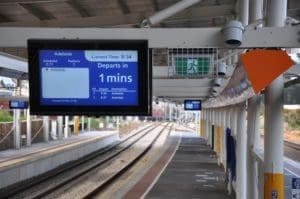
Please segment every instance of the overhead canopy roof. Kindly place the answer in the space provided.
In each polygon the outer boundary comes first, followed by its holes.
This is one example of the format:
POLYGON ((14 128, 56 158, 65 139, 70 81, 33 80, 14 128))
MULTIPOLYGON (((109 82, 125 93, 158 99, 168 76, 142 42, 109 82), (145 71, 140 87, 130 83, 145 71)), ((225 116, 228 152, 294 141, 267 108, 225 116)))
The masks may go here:
MULTIPOLYGON (((2 0, 0 3, 0 26, 44 26, 67 27, 139 27, 142 20, 158 11, 170 6, 179 1, 177 0, 2 0)), ((208 0, 204 0, 191 8, 184 11, 158 25, 164 27, 193 27, 216 26, 224 24, 227 18, 234 18, 236 14, 235 9, 235 0, 218 0, 214 1, 208 0)))
MULTIPOLYGON (((181 0, 0 0, 0 27, 140 27, 141 22, 146 18, 180 1, 181 0)), ((222 26, 228 21, 237 17, 237 0, 204 0, 199 3, 155 25, 155 27, 171 28, 174 27, 209 27, 222 26)), ((199 79, 190 79, 187 77, 172 79, 169 75, 169 69, 167 65, 157 65, 154 69, 154 82, 153 93, 157 96, 163 96, 172 100, 182 100, 187 97, 204 99, 211 94, 212 80, 215 77, 203 77, 199 79)), ((12 66, 3 61, 0 70, 0 75, 21 79, 27 79, 27 69, 24 65, 24 60, 16 59, 16 65, 12 66)), ((300 20, 300 0, 288 0, 288 16, 300 20)), ((27 57, 26 48, 10 48, 2 47, 0 51, 25 58, 27 57)), ((1 59, 10 59, 10 57, 5 56, 1 59)), ((228 82, 227 78, 224 82, 228 82)), ((160 58, 156 57, 157 61, 160 58)))

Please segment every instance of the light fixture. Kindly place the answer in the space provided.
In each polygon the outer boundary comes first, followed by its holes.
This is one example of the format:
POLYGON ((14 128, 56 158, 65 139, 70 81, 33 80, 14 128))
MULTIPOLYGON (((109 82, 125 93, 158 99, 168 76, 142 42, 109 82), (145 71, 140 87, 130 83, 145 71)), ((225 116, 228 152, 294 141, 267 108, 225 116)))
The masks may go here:
POLYGON ((219 78, 218 78, 214 79, 214 81, 213 86, 218 87, 222 86, 221 85, 221 79, 219 78))
POLYGON ((227 68, 225 63, 223 62, 222 62, 218 64, 218 70, 217 71, 219 76, 225 76, 226 74, 226 72, 227 68))
POLYGON ((237 47, 241 45, 242 43, 243 31, 244 33, 245 29, 241 22, 236 20, 231 20, 233 21, 229 21, 222 30, 222 31, 224 38, 224 42, 229 46, 233 47, 237 47))

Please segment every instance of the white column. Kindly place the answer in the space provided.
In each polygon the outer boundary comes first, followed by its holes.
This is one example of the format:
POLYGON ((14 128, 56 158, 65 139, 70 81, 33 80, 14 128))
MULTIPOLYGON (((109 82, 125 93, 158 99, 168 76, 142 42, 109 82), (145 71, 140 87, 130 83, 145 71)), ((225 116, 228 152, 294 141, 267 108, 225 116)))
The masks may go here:
MULTIPOLYGON (((242 199, 246 199, 246 190, 247 186, 246 184, 247 180, 246 169, 246 162, 247 158, 246 153, 247 145, 247 138, 245 125, 246 121, 246 107, 245 103, 243 103, 236 108, 235 121, 235 133, 237 142, 236 151, 237 168, 236 177, 236 190, 237 198, 242 199)), ((239 19, 244 26, 248 26, 249 16, 249 0, 239 0, 239 19)))
MULTIPOLYGON (((253 149, 255 149, 259 143, 259 119, 260 105, 261 99, 259 95, 257 95, 248 100, 248 106, 247 111, 248 109, 247 122, 247 164, 247 199, 258 199, 258 192, 256 183, 257 169, 257 163, 253 157, 253 149)), ((263 18, 263 0, 251 0, 250 5, 249 13, 250 23, 253 23, 258 20, 263 18)), ((259 25, 260 27, 263 25, 259 25)))
MULTIPOLYGON (((231 122, 233 114, 232 116, 232 107, 228 106, 227 108, 226 106, 226 128, 230 128, 231 130, 232 131, 233 131, 232 126, 232 122, 231 122)), ((229 194, 231 194, 232 190, 232 183, 231 185, 232 181, 231 176, 229 172, 229 170, 230 169, 226 170, 228 173, 226 173, 226 174, 228 178, 228 182, 227 186, 229 194)), ((226 135, 227 137, 227 134, 226 135)))
POLYGON ((119 134, 120 130, 120 117, 119 116, 115 116, 117 117, 116 120, 117 118, 116 124, 117 122, 117 130, 119 134))
POLYGON ((208 134, 209 136, 208 131, 208 109, 205 109, 205 122, 206 120, 205 125, 205 139, 208 140, 208 134))
POLYGON ((237 162, 236 169, 237 167, 236 186, 237 198, 242 199, 246 199, 247 176, 246 173, 247 173, 246 166, 246 152, 247 146, 246 148, 247 137, 245 125, 246 123, 246 107, 245 103, 240 104, 242 105, 238 105, 237 111, 238 111, 237 133, 237 144, 236 151, 237 159, 236 157, 237 162))
POLYGON ((172 121, 172 104, 170 103, 168 103, 169 117, 168 115, 169 121, 172 121))
POLYGON ((209 125, 210 131, 210 144, 212 147, 212 126, 214 122, 212 121, 214 120, 213 115, 213 110, 211 107, 210 112, 210 127, 209 125))
POLYGON ((231 121, 230 117, 231 115, 231 111, 230 107, 226 107, 225 112, 226 110, 226 117, 225 115, 226 119, 226 128, 231 128, 231 121))
POLYGON ((30 110, 28 107, 26 114, 26 144, 27 146, 31 146, 31 121, 32 123, 30 114, 30 110))
POLYGON ((248 25, 249 11, 249 0, 239 0, 239 17, 238 17, 241 22, 244 26, 248 25))
POLYGON ((211 114, 210 116, 211 112, 209 108, 207 111, 207 121, 208 119, 207 126, 207 137, 209 145, 210 143, 211 128, 210 126, 211 120, 211 114))
POLYGON ((91 117, 88 117, 88 131, 91 131, 91 117))
POLYGON ((65 120, 64 133, 64 138, 68 138, 69 130, 69 116, 65 116, 65 120))
POLYGON ((208 120, 207 125, 207 142, 209 146, 211 144, 210 139, 211 141, 211 126, 210 128, 211 124, 211 110, 209 109, 207 109, 207 122, 208 120))
POLYGON ((53 120, 49 120, 51 121, 51 125, 50 129, 51 129, 50 133, 51 137, 53 140, 57 140, 57 121, 52 119, 53 120))
MULTIPOLYGON (((231 66, 232 64, 232 55, 230 56, 228 56, 227 61, 228 59, 227 63, 229 63, 226 65, 231 66)), ((234 51, 231 50, 226 51, 229 53, 227 54, 233 54, 231 53, 234 51)))
POLYGON ((247 120, 247 172, 247 198, 250 198, 257 199, 258 195, 256 187, 256 175, 257 177, 256 166, 257 164, 253 157, 253 149, 257 148, 259 140, 259 124, 260 102, 260 97, 261 96, 257 95, 248 100, 248 106, 247 111, 248 109, 247 120))
POLYGON ((212 125, 214 125, 214 129, 213 140, 213 145, 212 146, 215 151, 216 136, 216 130, 215 126, 216 122, 216 113, 215 109, 212 109, 212 125))
POLYGON ((47 116, 43 116, 43 137, 45 142, 49 142, 49 117, 47 116))
POLYGON ((59 116, 57 117, 58 127, 58 139, 62 139, 63 137, 63 116, 59 116))
POLYGON ((254 23, 255 21, 263 18, 263 0, 251 0, 250 3, 250 7, 249 12, 250 10, 249 15, 250 13, 249 19, 250 17, 250 23, 254 23))
POLYGON ((223 162, 225 170, 226 172, 227 168, 227 161, 226 163, 227 159, 226 154, 227 154, 226 141, 226 130, 227 126, 226 119, 226 108, 222 108, 222 117, 223 133, 222 131, 223 135, 223 162))
POLYGON ((82 116, 81 119, 81 131, 84 132, 84 116, 82 116))
MULTIPOLYGON (((272 195, 277 195, 279 199, 284 198, 284 187, 283 164, 283 97, 283 89, 284 84, 283 75, 281 75, 273 81, 266 89, 265 96, 265 120, 264 157, 265 183, 264 196, 266 198, 271 198, 272 195)), ((280 27, 284 26, 285 21, 286 17, 287 5, 287 0, 268 0, 267 7, 267 13, 266 26, 271 27, 280 27)))
POLYGON ((13 114, 14 112, 14 127, 15 125, 14 134, 14 145, 16 149, 19 149, 20 148, 21 134, 20 136, 21 132, 21 127, 20 114, 20 110, 18 109, 14 109, 13 114))
POLYGON ((231 114, 230 117, 230 121, 231 133, 235 138, 236 136, 236 126, 237 120, 236 113, 236 109, 235 107, 231 107, 230 110, 231 114))

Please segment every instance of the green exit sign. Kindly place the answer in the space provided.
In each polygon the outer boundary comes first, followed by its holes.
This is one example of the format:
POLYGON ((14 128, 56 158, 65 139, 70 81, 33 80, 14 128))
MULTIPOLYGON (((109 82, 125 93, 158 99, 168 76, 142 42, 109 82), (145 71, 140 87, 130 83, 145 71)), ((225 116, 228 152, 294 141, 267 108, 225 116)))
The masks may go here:
POLYGON ((208 74, 209 70, 210 62, 210 58, 208 57, 194 58, 179 57, 175 58, 175 66, 176 74, 181 75, 204 75, 208 74))

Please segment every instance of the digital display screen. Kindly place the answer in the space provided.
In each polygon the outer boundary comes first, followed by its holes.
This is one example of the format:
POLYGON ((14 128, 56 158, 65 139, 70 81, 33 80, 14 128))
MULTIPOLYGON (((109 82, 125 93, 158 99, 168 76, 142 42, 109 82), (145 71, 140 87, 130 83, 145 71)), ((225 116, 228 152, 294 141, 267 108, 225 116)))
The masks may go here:
POLYGON ((184 110, 193 111, 200 111, 201 109, 201 100, 185 100, 184 103, 184 110))
POLYGON ((138 66, 137 51, 129 50, 41 50, 39 56, 39 62, 41 78, 41 105, 64 105, 69 106, 80 105, 108 105, 112 106, 129 105, 138 105, 138 66))
POLYGON ((39 39, 28 39, 28 46, 29 76, 29 93, 30 113, 37 115, 89 115, 93 116, 104 115, 151 115, 152 109, 152 68, 150 65, 148 44, 148 40, 97 40, 39 39))
POLYGON ((26 101, 16 100, 12 100, 10 101, 9 102, 9 108, 12 109, 27 109, 28 107, 28 102, 26 101))

